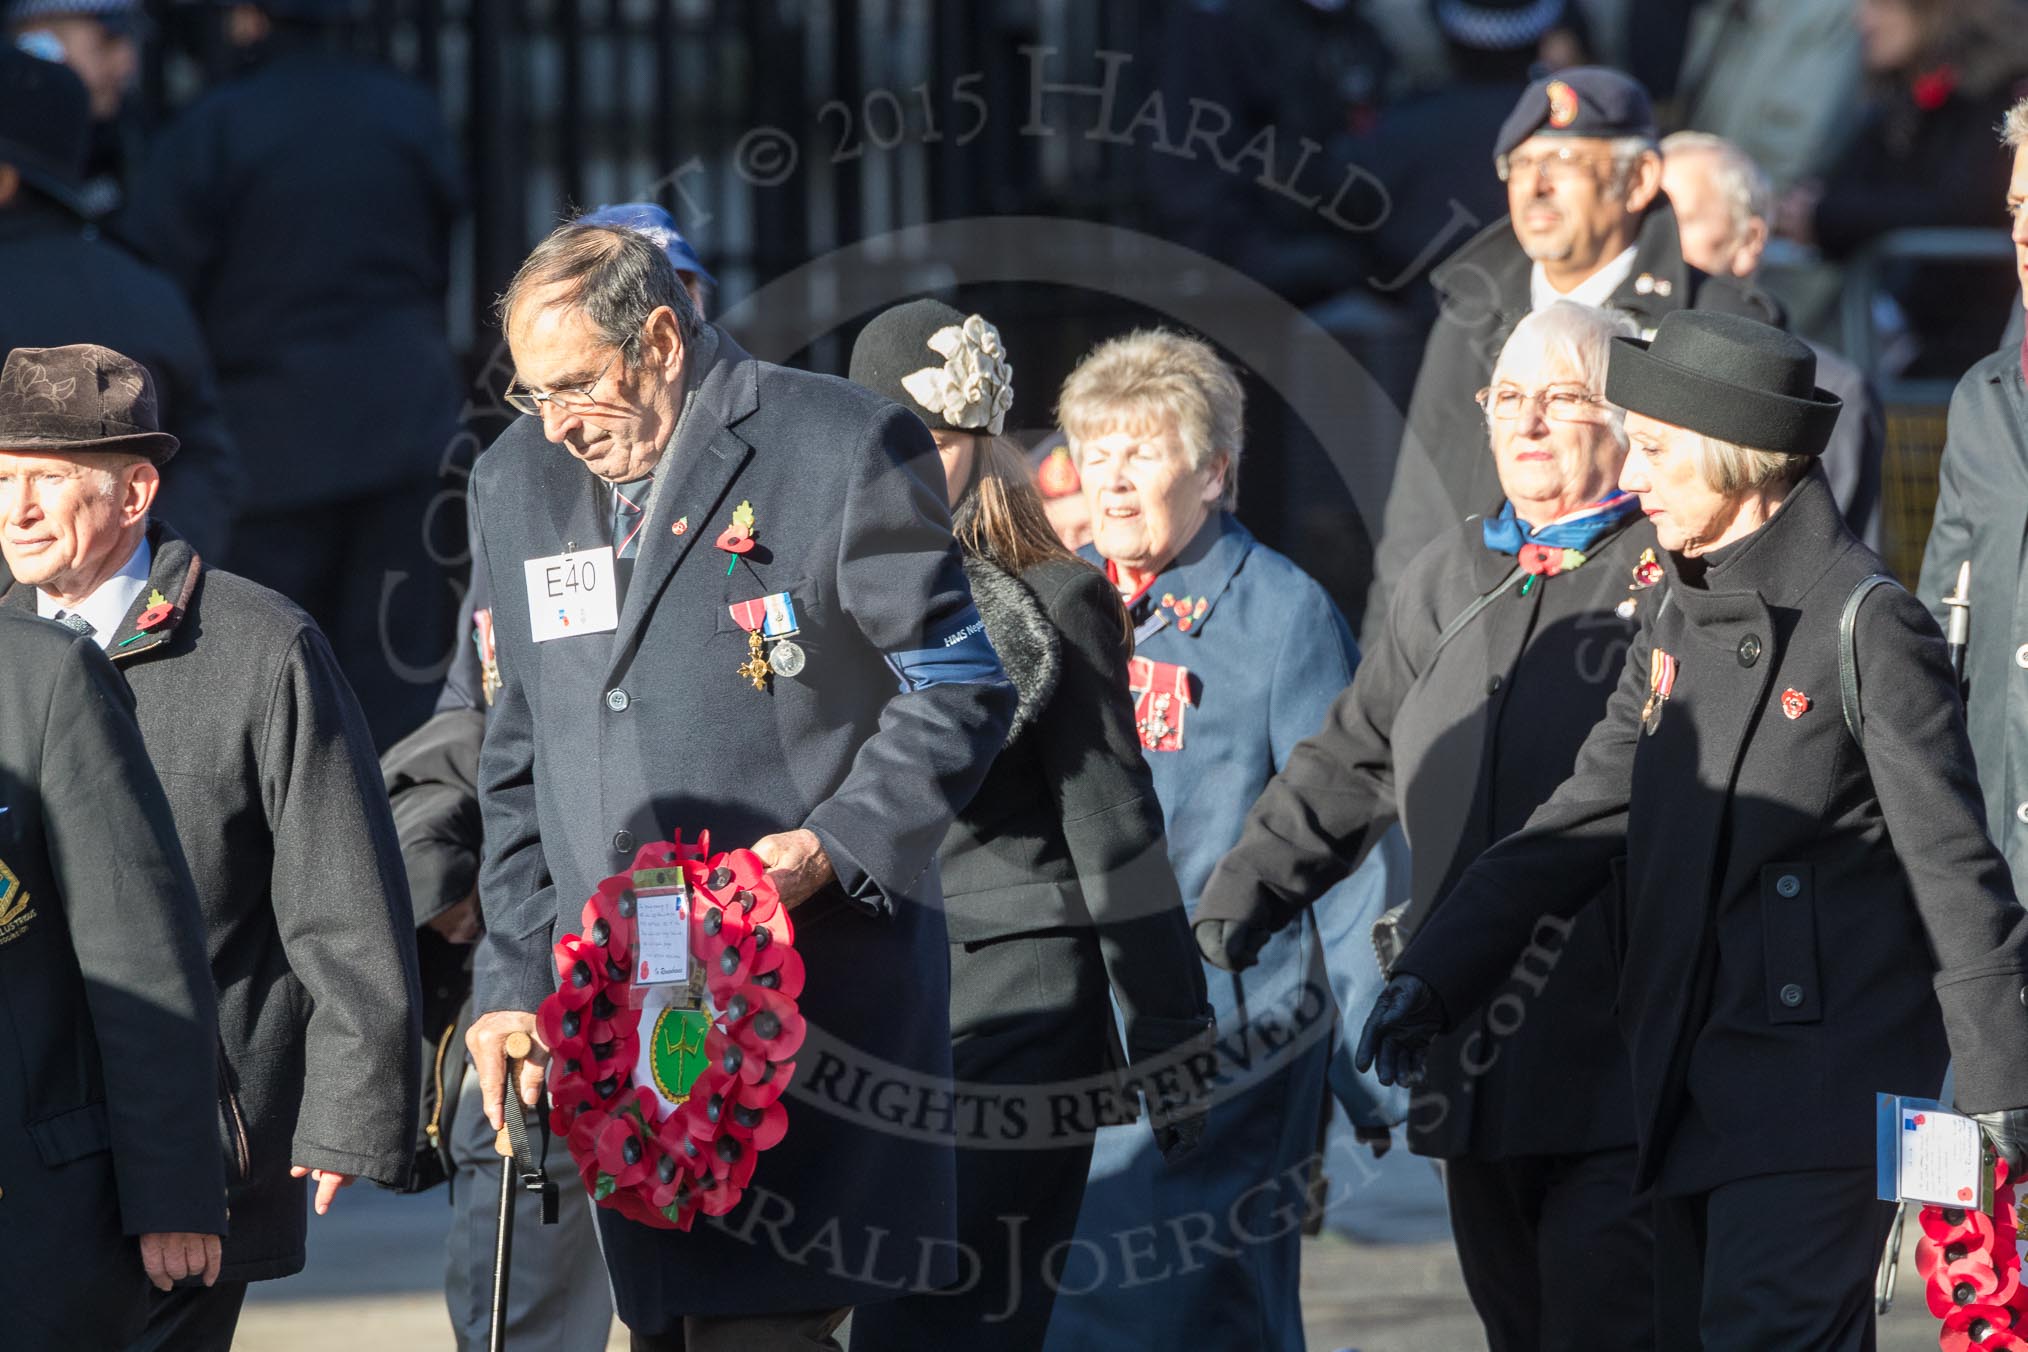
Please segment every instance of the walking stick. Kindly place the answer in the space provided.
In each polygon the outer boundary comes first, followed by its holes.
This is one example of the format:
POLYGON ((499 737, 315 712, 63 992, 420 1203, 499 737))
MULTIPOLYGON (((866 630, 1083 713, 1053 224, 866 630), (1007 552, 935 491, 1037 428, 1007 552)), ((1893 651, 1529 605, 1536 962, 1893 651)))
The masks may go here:
POLYGON ((540 1194, 542 1224, 554 1224, 557 1218, 557 1187, 547 1176, 543 1161, 548 1139, 547 1120, 537 1107, 541 1146, 531 1149, 525 1109, 515 1091, 521 1067, 534 1048, 526 1032, 510 1033, 505 1042, 506 1063, 503 1096, 503 1126, 496 1135, 495 1147, 502 1158, 489 1352, 505 1352, 515 1195, 520 1189, 540 1194))

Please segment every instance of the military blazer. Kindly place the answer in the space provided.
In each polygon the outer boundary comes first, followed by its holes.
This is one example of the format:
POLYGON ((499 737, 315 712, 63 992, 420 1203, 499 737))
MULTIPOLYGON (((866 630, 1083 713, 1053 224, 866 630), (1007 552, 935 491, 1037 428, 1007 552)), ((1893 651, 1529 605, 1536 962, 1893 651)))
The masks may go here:
MULTIPOLYGON (((1540 579, 1524 593, 1511 582, 1516 559, 1487 549, 1475 517, 1427 545, 1404 576, 1387 625, 1318 730, 1296 747, 1252 808, 1242 835, 1208 882, 1195 919, 1237 921, 1255 929, 1280 930, 1360 862, 1396 820, 1404 825, 1411 851, 1411 901, 1404 927, 1412 934, 1481 851, 1521 827, 1565 778, 1616 686, 1641 613, 1658 595, 1638 570, 1656 535, 1644 519, 1627 520, 1593 545, 1579 569, 1540 579), (1439 647, 1439 639, 1487 592, 1497 597, 1439 647)), ((1613 962, 1598 918, 1586 913, 1553 945, 1546 969, 1510 979, 1493 995, 1522 1001, 1526 1020, 1511 1028, 1507 1005, 1489 1029, 1486 1011, 1461 1011, 1460 1028, 1432 1050, 1427 1078, 1409 1104, 1409 1141, 1416 1152, 1442 1157, 1568 1154, 1630 1145, 1635 1137, 1629 1071, 1612 1012, 1613 962)))
POLYGON ((1954 1058, 1958 1107, 1972 1112, 2028 1105, 2028 922, 1984 826, 1963 720, 1936 627, 1919 602, 1896 586, 1874 588, 1857 614, 1855 645, 1863 746, 1848 732, 1839 701, 1839 619, 1857 585, 1882 565, 1845 527, 1820 470, 1812 469, 1762 529, 1698 562, 1666 556, 1668 597, 1644 622, 1603 720, 1587 739, 1572 775, 1521 830, 1492 847, 1467 870, 1400 959, 1397 969, 1430 982, 1450 1015, 1477 1008, 1556 922, 1606 886, 1624 855, 1625 903, 1603 909, 1619 964, 1617 1006, 1632 1060, 1640 1184, 1681 1196, 1760 1174, 1872 1166, 1874 1093, 1934 1094, 1954 1058))
POLYGON ((202 947, 198 901, 164 794, 134 721, 131 697, 95 645, 43 620, 0 613, 0 1053, 9 1068, 0 1078, 0 1337, 13 1352, 119 1347, 140 1334, 151 1294, 135 1237, 149 1232, 225 1232, 225 1173, 218 1143, 216 1007, 202 947))
POLYGON ((551 941, 579 928, 582 905, 602 878, 628 869, 642 844, 707 829, 721 851, 802 826, 822 840, 839 877, 794 914, 808 977, 801 1004, 812 1030, 789 1094, 789 1135, 763 1158, 742 1207, 685 1235, 600 1215, 621 1317, 651 1333, 683 1315, 747 1314, 849 1305, 891 1296, 908 1283, 955 1281, 952 1137, 885 1119, 896 1097, 869 1085, 947 1083, 950 1072, 948 953, 936 853, 954 816, 976 790, 1005 735, 1016 703, 966 588, 933 442, 918 417, 856 385, 757 361, 714 329, 688 351, 685 409, 658 470, 616 631, 533 642, 523 561, 609 543, 611 490, 524 418, 480 457, 471 494, 478 568, 489 575, 502 688, 489 716, 479 772, 485 840, 479 887, 488 930, 476 957, 476 1008, 534 1010, 555 987, 551 941), (750 640, 730 608, 781 591, 793 600, 806 665, 757 689, 740 672, 750 640), (751 505, 756 548, 736 557, 713 546, 742 501, 751 505), (826 1223, 841 1235, 827 1252, 826 1223))

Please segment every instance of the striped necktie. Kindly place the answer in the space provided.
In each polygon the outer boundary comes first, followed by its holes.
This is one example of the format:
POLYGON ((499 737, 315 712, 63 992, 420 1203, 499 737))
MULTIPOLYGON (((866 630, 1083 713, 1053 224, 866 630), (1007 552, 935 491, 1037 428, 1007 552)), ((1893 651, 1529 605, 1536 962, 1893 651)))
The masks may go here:
POLYGON ((613 511, 612 538, 616 559, 631 560, 638 556, 641 530, 645 524, 644 507, 651 479, 645 478, 631 483, 613 485, 613 511))
POLYGON ((52 618, 76 634, 86 637, 95 637, 96 631, 94 626, 79 613, 59 610, 52 618))

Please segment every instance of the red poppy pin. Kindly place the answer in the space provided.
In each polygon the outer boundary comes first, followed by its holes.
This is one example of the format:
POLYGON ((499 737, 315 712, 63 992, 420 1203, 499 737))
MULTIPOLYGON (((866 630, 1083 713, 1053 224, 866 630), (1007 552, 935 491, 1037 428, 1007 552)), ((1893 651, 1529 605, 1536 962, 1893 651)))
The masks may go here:
POLYGON ((1791 720, 1799 719, 1811 706, 1811 700, 1806 694, 1793 688, 1786 688, 1781 695, 1781 705, 1784 715, 1791 720))
POLYGON ((157 590, 150 590, 148 607, 137 617, 136 628, 141 632, 150 632, 168 624, 175 612, 174 606, 157 590))
POLYGON ((716 538, 715 547, 732 554, 744 554, 751 551, 755 544, 753 532, 754 514, 750 503, 743 500, 735 510, 731 524, 716 538))

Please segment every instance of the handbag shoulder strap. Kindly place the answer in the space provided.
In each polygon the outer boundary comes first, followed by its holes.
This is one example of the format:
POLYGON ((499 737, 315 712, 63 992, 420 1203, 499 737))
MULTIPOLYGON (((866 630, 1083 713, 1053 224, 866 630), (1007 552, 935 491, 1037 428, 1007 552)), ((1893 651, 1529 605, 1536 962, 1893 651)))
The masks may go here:
POLYGON ((1518 564, 1493 588, 1480 595, 1446 625, 1440 633, 1430 655, 1431 664, 1447 645, 1497 598, 1511 588, 1524 574, 1518 564))
POLYGON ((1883 585, 1898 585, 1890 575, 1876 573, 1861 579, 1850 594, 1844 606, 1839 625, 1839 670, 1841 705, 1844 721, 1855 743, 1863 749, 1863 711, 1860 706, 1855 634, 1857 616, 1866 597, 1877 587, 1883 585))

